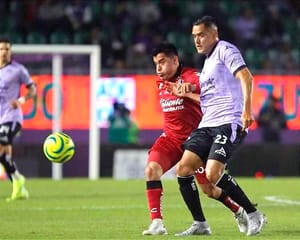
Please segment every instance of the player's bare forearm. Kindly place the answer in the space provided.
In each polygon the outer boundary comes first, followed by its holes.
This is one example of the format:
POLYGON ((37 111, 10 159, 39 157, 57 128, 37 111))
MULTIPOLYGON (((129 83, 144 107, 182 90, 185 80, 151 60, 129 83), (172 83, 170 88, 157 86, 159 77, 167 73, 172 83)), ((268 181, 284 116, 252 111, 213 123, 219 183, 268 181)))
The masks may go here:
POLYGON ((10 104, 13 109, 15 109, 19 107, 21 105, 25 103, 27 99, 33 98, 36 94, 36 88, 34 84, 33 84, 27 88, 27 91, 25 95, 18 98, 19 99, 14 99, 10 101, 10 104))
POLYGON ((246 67, 237 72, 236 77, 241 81, 241 85, 243 94, 244 101, 242 117, 244 128, 249 128, 254 121, 254 118, 252 114, 252 96, 253 82, 253 78, 250 72, 247 67, 246 67))
POLYGON ((251 110, 252 93, 253 85, 253 78, 249 70, 246 67, 241 70, 237 72, 236 77, 241 81, 241 85, 244 99, 244 110, 248 111, 251 110))
POLYGON ((32 98, 36 95, 36 88, 35 84, 30 85, 27 89, 27 92, 25 96, 24 97, 26 100, 32 98))

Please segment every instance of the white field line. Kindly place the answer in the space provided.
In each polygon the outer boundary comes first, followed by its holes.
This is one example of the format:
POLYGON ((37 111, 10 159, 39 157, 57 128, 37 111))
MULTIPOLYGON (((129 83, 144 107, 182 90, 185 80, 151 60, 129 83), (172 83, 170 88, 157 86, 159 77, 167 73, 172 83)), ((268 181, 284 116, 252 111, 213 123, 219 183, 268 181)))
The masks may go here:
POLYGON ((275 196, 266 196, 265 199, 271 202, 276 203, 283 205, 300 205, 300 201, 291 200, 287 199, 285 199, 275 196))

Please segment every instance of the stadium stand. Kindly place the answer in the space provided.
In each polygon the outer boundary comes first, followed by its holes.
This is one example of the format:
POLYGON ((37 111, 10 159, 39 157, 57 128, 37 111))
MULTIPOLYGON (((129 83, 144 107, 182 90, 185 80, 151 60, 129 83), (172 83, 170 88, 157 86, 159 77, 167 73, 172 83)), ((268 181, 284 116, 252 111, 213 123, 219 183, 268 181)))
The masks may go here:
MULTIPOLYGON (((190 31, 192 22, 203 15, 210 15, 215 16, 221 30, 220 34, 223 39, 231 41, 241 47, 246 60, 254 71, 258 72, 266 66, 273 66, 282 72, 298 72, 299 67, 300 17, 300 8, 297 0, 280 1, 276 0, 253 0, 249 1, 239 0, 188 0, 184 1, 180 0, 167 1, 163 0, 142 0, 138 1, 130 0, 115 1, 109 0, 91 0, 87 1, 81 0, 37 0, 33 1, 17 0, 1 0, 0 6, 1 19, 0 24, 0 31, 10 37, 14 43, 42 43, 89 44, 97 42, 103 46, 103 58, 102 65, 103 69, 113 69, 117 62, 123 61, 126 68, 126 54, 133 45, 144 44, 146 50, 144 54, 148 55, 157 39, 166 39, 176 44, 181 52, 183 61, 196 66, 198 59, 192 45, 190 31), (254 38, 250 45, 240 42, 239 36, 240 32, 235 30, 236 21, 240 20, 239 24, 252 24, 242 17, 242 13, 246 8, 252 13, 256 28, 252 28, 254 38), (289 44, 290 59, 295 62, 286 69, 284 64, 278 65, 276 61, 282 44, 289 44), (121 43, 124 57, 115 54, 116 41, 121 43), (96 28, 99 32, 96 41, 91 37, 96 28), (275 64, 267 65, 267 60, 275 64), (294 65, 296 69, 289 67, 294 65)), ((145 68, 152 69, 151 60, 145 68)))

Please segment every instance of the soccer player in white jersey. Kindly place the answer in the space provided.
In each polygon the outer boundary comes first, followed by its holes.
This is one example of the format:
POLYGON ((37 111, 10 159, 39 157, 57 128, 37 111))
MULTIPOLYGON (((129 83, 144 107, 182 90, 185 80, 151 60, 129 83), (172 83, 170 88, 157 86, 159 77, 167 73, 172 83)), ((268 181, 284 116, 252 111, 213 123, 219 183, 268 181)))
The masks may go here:
MULTIPOLYGON (((200 106, 203 113, 203 117, 197 129, 192 132, 190 136, 184 144, 185 151, 177 166, 178 181, 180 188, 185 188, 186 190, 182 195, 191 213, 193 212, 193 201, 190 196, 198 196, 192 193, 196 190, 191 185, 194 171, 200 167, 198 166, 206 165, 205 169, 208 180, 212 183, 223 189, 232 199, 243 207, 248 215, 248 226, 240 226, 240 231, 245 233, 249 236, 257 234, 260 232, 266 221, 266 217, 257 210, 237 183, 229 174, 225 173, 225 168, 233 152, 237 146, 247 134, 248 129, 254 120, 251 108, 253 78, 243 59, 239 50, 232 44, 225 41, 219 40, 217 27, 212 17, 206 16, 194 22, 192 29, 192 34, 197 52, 206 55, 206 57, 200 77, 200 106)), ((194 87, 192 84, 184 85, 172 86, 172 90, 175 95, 185 94, 184 92, 192 91, 194 87)), ((193 235, 192 230, 189 235, 193 235)))
POLYGON ((26 100, 34 97, 36 93, 36 88, 28 72, 24 66, 10 59, 12 53, 10 40, 5 38, 0 38, 0 161, 12 183, 13 188, 11 196, 7 198, 7 201, 22 199, 27 199, 29 195, 25 187, 25 177, 19 172, 15 163, 12 157, 13 141, 16 135, 21 129, 21 125, 23 120, 23 116, 21 106, 26 100), (22 85, 26 85, 27 91, 24 96, 20 96, 20 90, 22 85))

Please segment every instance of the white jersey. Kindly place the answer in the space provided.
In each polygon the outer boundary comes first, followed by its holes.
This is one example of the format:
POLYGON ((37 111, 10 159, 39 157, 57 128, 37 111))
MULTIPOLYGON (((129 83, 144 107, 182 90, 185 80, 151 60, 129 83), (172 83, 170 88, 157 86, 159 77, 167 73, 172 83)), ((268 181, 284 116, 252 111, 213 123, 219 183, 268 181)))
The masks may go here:
POLYGON ((200 77, 200 84, 201 88, 200 99, 200 104, 203 115, 202 121, 199 124, 198 128, 207 127, 214 127, 230 123, 234 123, 242 126, 241 116, 243 107, 243 95, 240 80, 234 77, 235 73, 246 65, 240 51, 233 45, 225 41, 219 41, 205 61, 200 77))
POLYGON ((33 83, 31 78, 26 68, 21 64, 15 61, 12 61, 4 67, 0 69, 0 124, 7 122, 17 122, 22 123, 23 119, 23 115, 22 110, 20 107, 13 109, 10 104, 10 100, 19 99, 21 87, 22 85, 29 86, 33 83))

